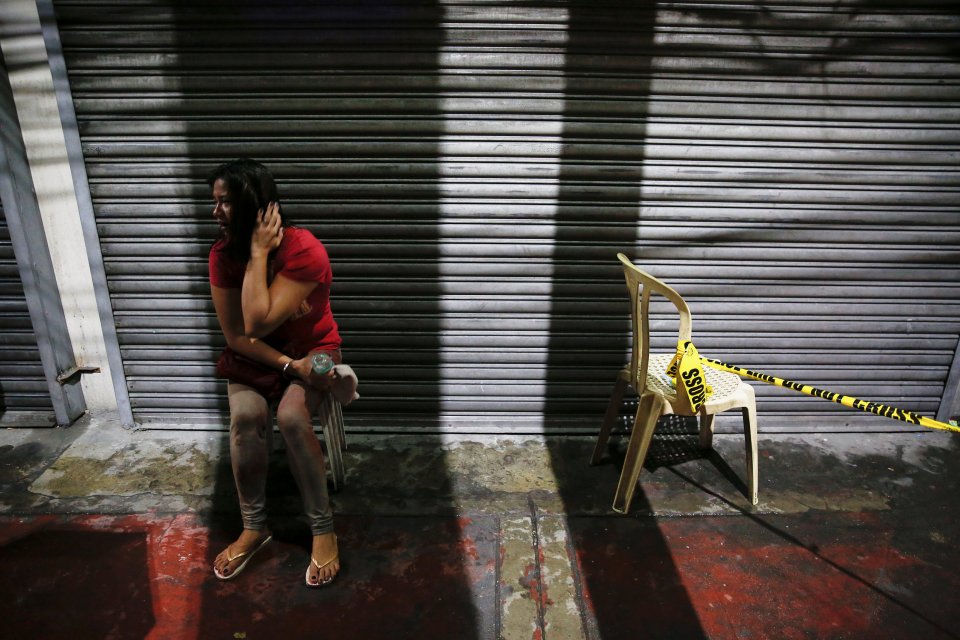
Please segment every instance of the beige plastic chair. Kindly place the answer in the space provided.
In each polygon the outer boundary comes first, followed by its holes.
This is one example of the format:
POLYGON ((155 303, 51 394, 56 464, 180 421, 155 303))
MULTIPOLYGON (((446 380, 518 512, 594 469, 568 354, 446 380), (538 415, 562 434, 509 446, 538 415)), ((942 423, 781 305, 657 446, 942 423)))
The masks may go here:
POLYGON ((356 392, 359 382, 355 372, 349 365, 339 364, 334 367, 334 377, 329 392, 324 394, 316 413, 323 431, 332 477, 333 491, 338 491, 344 485, 345 471, 342 453, 346 447, 342 407, 350 404, 361 396, 356 392))
MULTIPOLYGON (((632 337, 632 351, 630 363, 619 372, 591 461, 595 465, 602 459, 612 426, 618 416, 627 386, 641 396, 627 450, 624 464, 613 502, 613 511, 627 514, 659 416, 664 414, 689 412, 689 405, 678 397, 665 372, 674 354, 649 354, 649 313, 651 294, 659 294, 673 303, 679 314, 678 339, 691 340, 691 314, 687 304, 677 292, 664 283, 639 269, 622 253, 617 255, 622 263, 631 301, 632 337)), ((736 375, 704 366, 704 374, 713 392, 700 411, 699 446, 707 451, 712 448, 714 414, 733 408, 741 408, 746 444, 746 466, 748 473, 748 498, 753 505, 758 502, 757 489, 758 481, 756 407, 753 389, 736 375)))
POLYGON ((338 491, 344 486, 345 470, 342 452, 346 450, 346 444, 341 403, 336 399, 332 393, 325 393, 317 410, 317 417, 321 427, 326 447, 327 458, 331 469, 332 487, 334 491, 338 491))

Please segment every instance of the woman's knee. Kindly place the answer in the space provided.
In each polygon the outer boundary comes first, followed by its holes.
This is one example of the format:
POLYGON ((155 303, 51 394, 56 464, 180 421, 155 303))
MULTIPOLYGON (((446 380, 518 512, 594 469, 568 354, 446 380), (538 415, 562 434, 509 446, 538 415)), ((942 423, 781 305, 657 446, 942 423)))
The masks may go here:
POLYGON ((312 420, 310 416, 306 411, 300 410, 279 410, 277 417, 277 426, 286 441, 297 438, 314 437, 312 420))
POLYGON ((230 428, 231 434, 235 437, 245 437, 256 436, 261 438, 264 437, 268 424, 269 416, 268 411, 259 407, 245 407, 238 408, 231 412, 231 423, 230 428))

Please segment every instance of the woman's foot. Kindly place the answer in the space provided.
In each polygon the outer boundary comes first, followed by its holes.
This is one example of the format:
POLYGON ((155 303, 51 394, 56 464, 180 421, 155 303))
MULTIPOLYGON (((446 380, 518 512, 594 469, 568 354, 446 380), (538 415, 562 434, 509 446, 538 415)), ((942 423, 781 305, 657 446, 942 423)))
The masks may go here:
POLYGON ((335 533, 330 533, 314 536, 312 545, 311 562, 307 569, 305 579, 308 587, 318 587, 328 584, 333 581, 340 568, 337 540, 335 533))
POLYGON ((262 548, 271 538, 270 532, 244 529, 238 538, 216 557, 214 563, 214 573, 220 580, 228 580, 237 576, 245 567, 254 554, 262 548))

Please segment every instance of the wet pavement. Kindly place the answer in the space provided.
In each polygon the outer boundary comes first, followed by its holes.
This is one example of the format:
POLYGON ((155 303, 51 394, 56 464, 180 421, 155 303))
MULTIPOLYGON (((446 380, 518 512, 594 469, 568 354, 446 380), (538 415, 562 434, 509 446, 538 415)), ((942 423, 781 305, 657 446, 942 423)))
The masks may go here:
POLYGON ((609 510, 626 441, 615 440, 606 463, 591 468, 592 437, 361 435, 348 431, 345 487, 334 496, 343 570, 330 588, 310 589, 304 585, 310 537, 282 448, 272 454, 268 498, 273 539, 235 580, 221 583, 211 573, 212 560, 239 531, 240 523, 223 433, 212 431, 128 431, 111 422, 86 419, 68 429, 8 429, 0 432, 0 616, 5 622, 4 638, 338 638, 574 639, 663 638, 960 638, 960 554, 956 546, 960 524, 960 437, 940 432, 867 434, 762 434, 760 438, 760 503, 752 508, 744 496, 743 437, 717 434, 713 454, 701 454, 686 424, 659 426, 630 514, 622 517, 609 510))

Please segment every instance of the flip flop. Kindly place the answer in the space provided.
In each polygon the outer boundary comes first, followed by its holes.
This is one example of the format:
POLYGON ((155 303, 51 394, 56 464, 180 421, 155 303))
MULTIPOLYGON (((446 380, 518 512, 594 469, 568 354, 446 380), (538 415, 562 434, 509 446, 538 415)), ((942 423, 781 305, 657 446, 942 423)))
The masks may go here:
MULTIPOLYGON (((325 580, 319 581, 315 583, 310 582, 309 576, 311 567, 309 565, 305 574, 305 583, 307 587, 313 588, 317 588, 328 585, 333 582, 337 574, 325 580)), ((332 558, 321 564, 316 561, 311 554, 311 561, 312 565, 316 566, 318 571, 320 571, 325 567, 339 559, 339 553, 337 552, 332 558)), ((333 538, 336 542, 336 537, 333 538)))
POLYGON ((214 573, 217 578, 224 581, 233 579, 239 575, 258 551, 264 547, 273 537, 269 535, 264 539, 254 548, 231 557, 228 550, 227 555, 228 564, 240 558, 245 558, 241 564, 230 574, 222 574, 218 569, 214 568, 214 573))

